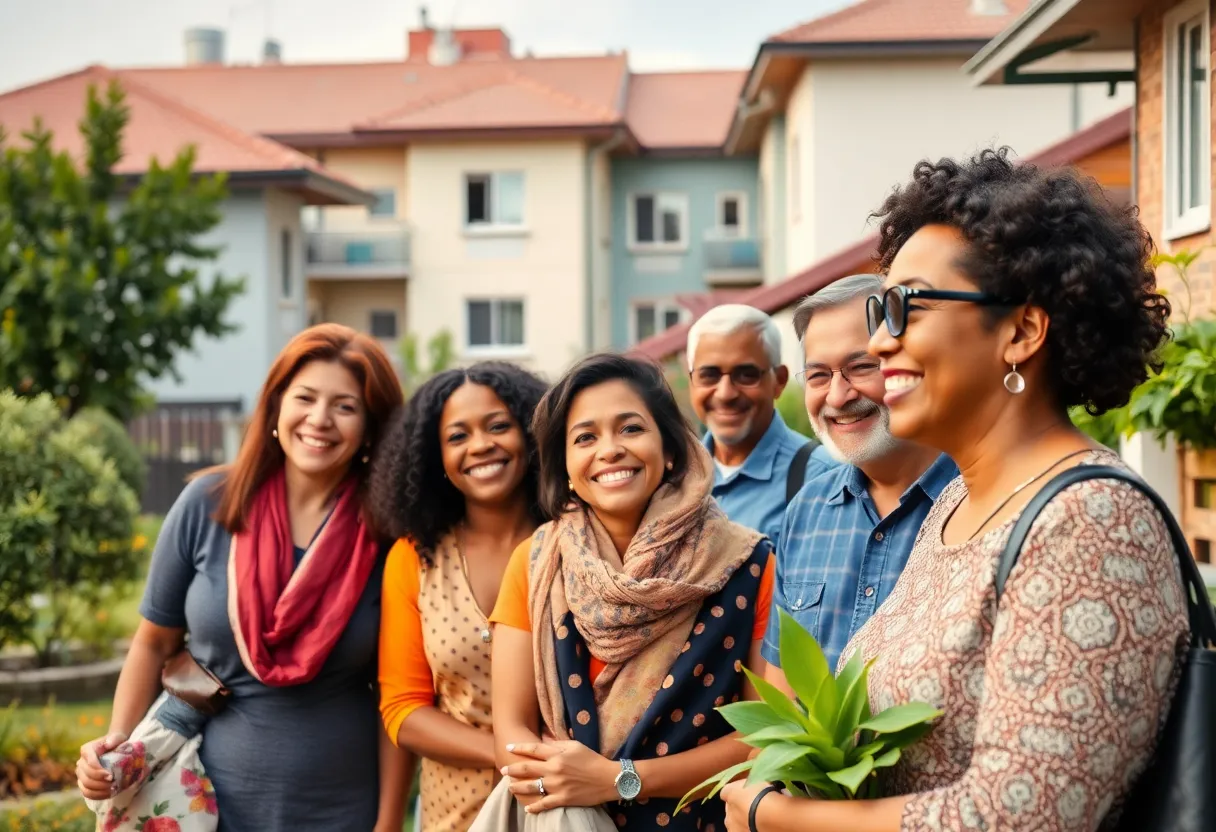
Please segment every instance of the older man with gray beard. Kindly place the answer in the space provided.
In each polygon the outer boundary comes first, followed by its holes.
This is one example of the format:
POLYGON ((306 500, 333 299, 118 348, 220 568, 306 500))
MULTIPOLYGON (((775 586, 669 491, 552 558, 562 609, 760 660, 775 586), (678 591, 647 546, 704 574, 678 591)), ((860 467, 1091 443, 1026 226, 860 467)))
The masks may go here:
MULTIPOLYGON (((879 361, 867 353, 866 297, 882 292, 882 283, 875 275, 857 275, 841 279, 805 299, 795 311, 794 328, 804 352, 804 368, 797 376, 804 389, 806 409, 825 450, 842 463, 808 482, 786 509, 778 552, 772 623, 778 620, 775 609, 785 609, 816 638, 833 667, 850 638, 889 595, 908 558, 921 525, 942 489, 959 473, 954 463, 939 452, 893 438, 889 430, 889 411, 882 403, 886 391, 879 361)), ((773 626, 764 642, 763 657, 779 668, 778 628, 773 626)))

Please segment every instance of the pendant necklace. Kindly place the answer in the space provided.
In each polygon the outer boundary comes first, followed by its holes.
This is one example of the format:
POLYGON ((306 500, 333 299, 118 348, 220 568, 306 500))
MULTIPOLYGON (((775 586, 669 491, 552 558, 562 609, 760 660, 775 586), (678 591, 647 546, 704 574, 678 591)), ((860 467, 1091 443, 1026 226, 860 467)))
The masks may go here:
POLYGON ((1049 473, 1066 460, 1079 455, 1094 452, 1090 447, 1067 454, 1058 459, 1045 469, 1020 484, 988 515, 967 540, 973 540, 1001 510, 1023 490, 1049 473))

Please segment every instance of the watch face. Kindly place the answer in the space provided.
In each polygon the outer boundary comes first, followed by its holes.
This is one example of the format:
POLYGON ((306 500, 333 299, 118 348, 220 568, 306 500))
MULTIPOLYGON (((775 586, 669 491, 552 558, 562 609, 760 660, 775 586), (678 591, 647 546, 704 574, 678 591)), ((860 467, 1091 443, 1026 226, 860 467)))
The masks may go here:
POLYGON ((621 799, 627 801, 635 799, 640 793, 641 789, 641 781, 639 777, 635 772, 629 771, 624 771, 617 777, 617 789, 621 799))

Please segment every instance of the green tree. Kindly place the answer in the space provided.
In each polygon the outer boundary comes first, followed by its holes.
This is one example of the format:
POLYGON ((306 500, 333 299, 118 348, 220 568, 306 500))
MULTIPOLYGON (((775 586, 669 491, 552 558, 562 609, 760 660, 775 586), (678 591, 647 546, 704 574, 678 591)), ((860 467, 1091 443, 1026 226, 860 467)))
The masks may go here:
POLYGON ((445 329, 436 333, 427 343, 428 366, 424 368, 420 361, 416 336, 410 332, 401 340, 399 348, 402 365, 403 388, 407 397, 429 378, 453 366, 455 357, 451 333, 445 329))
POLYGON ((222 317, 231 300, 242 291, 242 280, 203 279, 198 266, 219 256, 219 249, 198 240, 218 224, 227 190, 222 176, 194 176, 194 149, 185 149, 166 167, 154 160, 135 184, 113 170, 123 155, 122 137, 130 116, 120 87, 113 83, 104 94, 90 88, 80 130, 85 146, 82 165, 54 146, 53 136, 39 121, 23 135, 24 145, 14 147, 0 131, 0 338, 0 387, 9 386, 25 397, 49 392, 70 416, 88 406, 99 406, 123 420, 131 416, 146 397, 141 384, 167 375, 180 379, 173 365, 177 354, 192 347, 197 333, 218 337, 234 330, 222 317))
POLYGON ((67 422, 48 393, 27 399, 6 390, 0 391, 0 646, 9 643, 33 643, 43 664, 50 663, 62 638, 74 604, 95 610, 110 586, 134 579, 142 562, 144 542, 136 540, 133 525, 139 504, 134 493, 122 480, 114 463, 92 441, 86 426, 67 422), (33 602, 36 594, 46 599, 41 607, 33 602))

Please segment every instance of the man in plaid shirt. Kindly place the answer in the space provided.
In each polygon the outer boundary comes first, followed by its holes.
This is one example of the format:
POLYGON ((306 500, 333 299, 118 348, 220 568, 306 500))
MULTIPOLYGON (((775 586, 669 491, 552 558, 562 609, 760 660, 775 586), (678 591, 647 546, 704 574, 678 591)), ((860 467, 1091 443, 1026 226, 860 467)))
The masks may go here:
MULTIPOLYGON (((794 326, 806 360, 798 378, 804 389, 807 411, 825 450, 843 463, 809 480, 787 507, 780 537, 771 622, 777 622, 776 608, 784 609, 816 638, 833 668, 850 638, 889 595, 905 565, 921 525, 938 495, 959 472, 953 461, 936 451, 896 439, 889 432, 889 411, 882 403, 886 385, 877 359, 867 353, 866 297, 883 292, 880 278, 871 274, 843 278, 805 299, 795 311, 794 326)), ((771 625, 763 646, 764 659, 779 668, 778 628, 771 625)))

